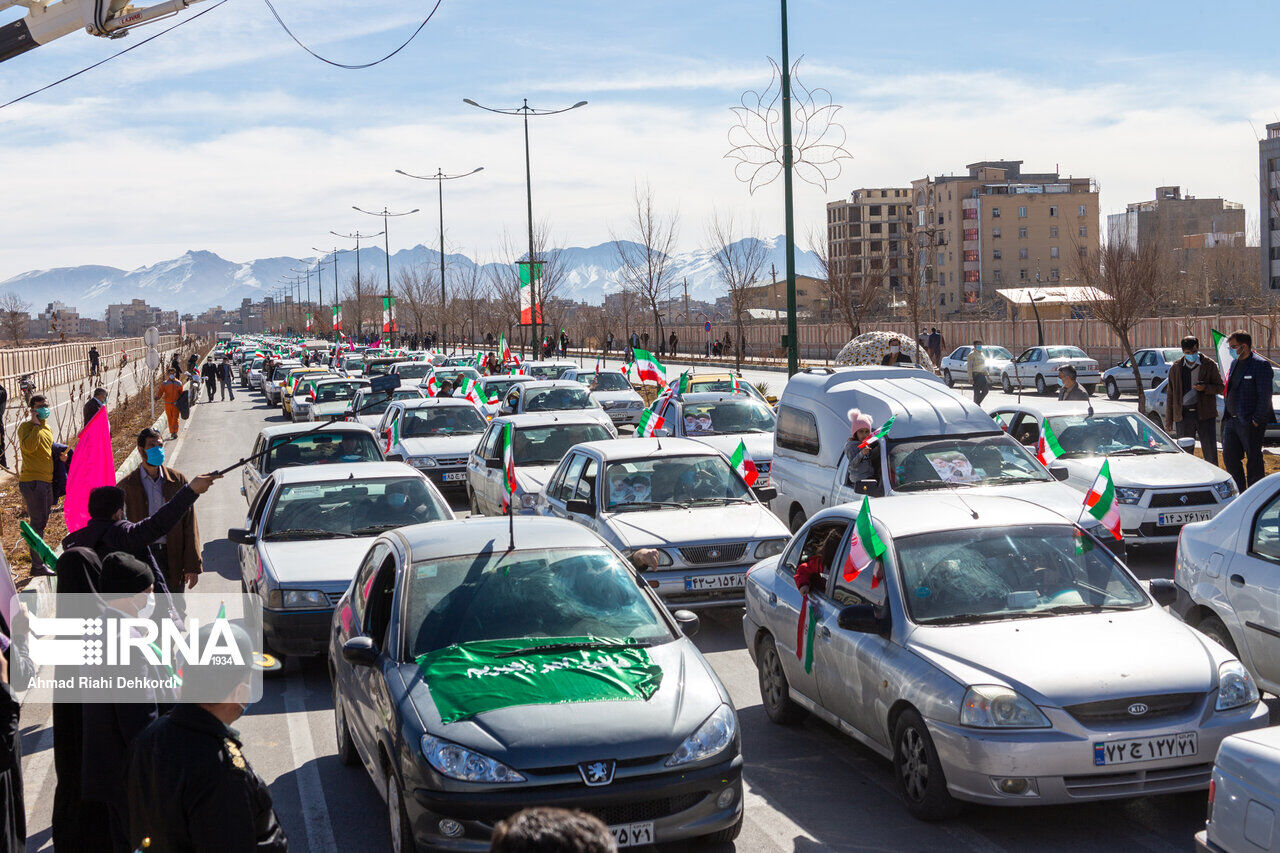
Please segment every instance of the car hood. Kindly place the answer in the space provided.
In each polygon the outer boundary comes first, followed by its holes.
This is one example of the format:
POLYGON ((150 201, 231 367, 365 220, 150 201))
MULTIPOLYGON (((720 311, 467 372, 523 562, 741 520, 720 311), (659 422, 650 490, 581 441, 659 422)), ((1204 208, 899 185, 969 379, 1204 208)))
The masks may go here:
MULTIPOLYGON (((1165 453, 1137 456, 1116 456, 1108 457, 1110 471, 1115 485, 1122 487, 1164 488, 1186 488, 1203 487, 1226 480, 1229 476, 1221 469, 1193 455, 1181 451, 1176 453, 1165 453)), ((1055 462, 1068 468, 1072 484, 1086 490, 1091 486, 1102 465, 1102 456, 1086 459, 1063 459, 1055 462)))
POLYGON ((906 639, 907 647, 944 671, 961 684, 1005 684, 1040 705, 1059 707, 1093 701, 1161 693, 1206 692, 1215 687, 1219 662, 1230 657, 1224 650, 1212 651, 1212 643, 1155 605, 1141 610, 1020 619, 971 625, 917 626, 906 639))
POLYGON ((772 433, 747 433, 731 435, 694 436, 689 437, 714 448, 729 457, 734 453, 740 442, 745 443, 747 451, 754 462, 769 461, 773 458, 774 441, 772 433))
POLYGON ((301 588, 314 584, 331 589, 337 585, 346 585, 355 574, 361 559, 369 549, 373 536, 367 537, 268 542, 261 543, 262 550, 276 578, 284 585, 301 588))
POLYGON ((761 503, 722 506, 613 513, 604 515, 604 524, 619 540, 618 544, 625 549, 678 546, 693 543, 751 540, 755 539, 785 537, 789 535, 785 525, 761 503))
POLYGON ((542 491, 547 481, 559 465, 548 465, 546 466, 527 466, 516 468, 516 474, 518 486, 521 492, 528 494, 536 494, 542 491))
POLYGON ((670 754, 726 699, 723 690, 689 640, 683 637, 648 650, 652 661, 663 669, 660 687, 648 700, 603 701, 516 706, 482 713, 470 719, 443 725, 416 663, 402 665, 401 673, 408 686, 409 698, 425 723, 427 731, 485 754, 518 769, 563 766, 602 758, 655 760, 670 754))
POLYGON ((614 391, 598 391, 590 393, 590 397, 602 405, 607 402, 643 402, 639 394, 631 390, 616 390, 614 391))
POLYGON ((400 443, 408 455, 412 456, 437 455, 466 455, 478 445, 481 433, 446 436, 439 435, 435 436, 401 438, 400 443))

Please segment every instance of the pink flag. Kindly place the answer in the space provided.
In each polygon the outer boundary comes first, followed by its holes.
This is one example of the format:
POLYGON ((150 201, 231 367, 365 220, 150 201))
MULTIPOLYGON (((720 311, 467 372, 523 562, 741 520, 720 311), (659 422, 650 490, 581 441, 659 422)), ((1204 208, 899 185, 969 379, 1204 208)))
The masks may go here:
POLYGON ((68 532, 72 532, 85 526, 89 520, 88 503, 89 492, 94 488, 116 484, 109 420, 106 408, 100 408, 81 432, 75 448, 68 476, 64 506, 64 514, 68 532))

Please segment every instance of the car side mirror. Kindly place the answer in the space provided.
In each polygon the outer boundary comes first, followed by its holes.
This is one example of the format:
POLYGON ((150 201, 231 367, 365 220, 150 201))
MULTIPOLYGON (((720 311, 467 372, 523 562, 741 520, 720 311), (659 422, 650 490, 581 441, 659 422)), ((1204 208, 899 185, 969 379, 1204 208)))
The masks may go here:
POLYGON ((859 633, 878 634, 887 634, 891 624, 887 611, 882 612, 881 608, 867 604, 859 604, 846 606, 840 610, 837 616, 837 624, 840 629, 859 633))
POLYGON ((659 438, 663 437, 667 437, 670 435, 670 431, 667 428, 664 427, 655 429, 653 435, 659 438))
POLYGON ((227 538, 235 544, 246 545, 253 545, 258 541, 251 531, 247 529, 237 528, 228 529, 227 538))
POLYGON ((590 502, 585 500, 573 499, 566 502, 566 511, 571 514, 577 514, 595 517, 595 506, 590 502))
POLYGON ((855 485, 854 490, 856 494, 877 497, 881 497, 885 494, 880 481, 873 479, 864 479, 858 481, 855 485))
POLYGON ((342 648, 342 657, 349 663, 359 666, 375 666, 377 661, 378 649, 373 639, 365 636, 356 636, 346 641, 342 648))
POLYGON ((752 490, 758 500, 764 503, 769 503, 776 499, 778 493, 776 487, 767 486, 752 487, 752 490))
POLYGON ((1183 437, 1178 439, 1177 438, 1177 443, 1180 448, 1186 451, 1190 451, 1194 449, 1196 439, 1193 437, 1183 437))
POLYGON ((1069 471, 1065 466, 1053 465, 1048 468, 1049 472, 1054 479, 1058 481, 1066 481, 1069 477, 1069 471))
POLYGON ((1173 579, 1161 578, 1148 581, 1148 590, 1152 598, 1162 607, 1172 606, 1177 597, 1177 588, 1173 579))
POLYGON ((689 637, 696 635, 700 626, 700 621, 698 616, 694 612, 684 609, 673 611, 672 615, 680 628, 681 632, 684 636, 689 637))
POLYGON ((403 455, 398 453, 389 453, 384 456, 385 461, 394 462, 404 462, 405 460, 403 455))

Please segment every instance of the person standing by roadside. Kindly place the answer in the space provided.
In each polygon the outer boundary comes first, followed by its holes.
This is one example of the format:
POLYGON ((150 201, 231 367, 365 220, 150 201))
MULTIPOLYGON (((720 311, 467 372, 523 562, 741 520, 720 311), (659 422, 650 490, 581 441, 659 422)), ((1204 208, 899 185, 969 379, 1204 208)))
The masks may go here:
POLYGON ((175 374, 182 374, 181 365, 179 355, 176 351, 171 355, 170 368, 175 374))
POLYGON ((985 357, 981 351, 982 344, 981 340, 974 340, 972 349, 967 359, 967 370, 973 390, 973 402, 980 405, 990 391, 988 376, 986 372, 985 357))
MULTIPOLYGON (((43 394, 31 397, 28 419, 18 426, 17 433, 21 455, 21 468, 19 476, 19 490, 26 506, 30 525, 37 535, 43 538, 53 503, 53 433, 47 422, 52 413, 43 394)), ((30 555, 33 576, 54 574, 52 567, 46 566, 32 549, 30 555)))
POLYGON ((91 345, 88 352, 89 368, 89 375, 91 378, 100 376, 100 355, 96 347, 91 345))
POLYGON ((217 389, 218 375, 218 368, 211 357, 205 360, 201 368, 201 377, 204 381, 206 387, 207 397, 207 402, 212 402, 215 393, 217 389))
POLYGON ((1228 338, 1228 345, 1236 355, 1225 383, 1226 387, 1222 451, 1224 466, 1234 479, 1240 492, 1265 476, 1262 454, 1262 440, 1267 426, 1276 420, 1272 400, 1273 369, 1270 363, 1253 352, 1251 334, 1245 331, 1237 331, 1228 338), (1243 464, 1247 455, 1247 471, 1243 464))
POLYGON ((1179 438, 1188 437, 1199 439, 1204 459, 1218 465, 1218 453, 1216 431, 1217 409, 1217 397, 1224 389, 1221 373, 1215 362, 1200 356, 1198 339, 1189 335, 1181 340, 1182 356, 1170 366, 1166 398, 1165 429, 1179 438))
POLYGON ((177 438, 179 419, 178 401, 184 392, 183 383, 179 380, 177 369, 171 367, 166 379, 156 390, 155 399, 164 401, 165 412, 171 439, 177 438))
MULTIPOLYGON (((131 522, 138 523, 155 514, 160 508, 173 499, 188 481, 185 476, 165 465, 165 450, 160 432, 148 427, 138 434, 136 444, 142 460, 138 468, 118 483, 125 496, 125 517, 131 522)), ((181 593, 196 586, 203 568, 198 527, 194 511, 189 509, 174 526, 150 546, 150 553, 172 593, 181 593)))
POLYGON ((107 406, 108 393, 106 389, 100 386, 94 390, 92 395, 84 405, 83 410, 83 422, 86 426, 97 412, 107 406))
POLYGON ((678 337, 675 331, 672 331, 669 338, 670 354, 673 356, 677 354, 678 337))
POLYGON ((224 400, 228 398, 234 402, 233 375, 233 369, 230 357, 224 357, 219 367, 218 378, 220 390, 220 400, 224 400))
POLYGON ((881 366, 896 366, 901 364, 910 365, 912 364, 911 358, 905 354, 901 352, 901 341, 897 338, 893 338, 888 341, 888 352, 882 359, 881 366))
POLYGON ((928 352, 932 361, 936 365, 940 363, 942 346, 942 337, 936 327, 932 327, 927 339, 928 343, 928 352))
POLYGON ((9 464, 7 457, 7 441, 5 421, 5 417, 7 406, 7 388, 0 382, 0 466, 8 470, 9 464))
POLYGON ((1060 389, 1057 399, 1061 401, 1088 401, 1089 396, 1083 387, 1077 383, 1077 372, 1074 366, 1068 364, 1060 368, 1058 372, 1060 383, 1060 389))

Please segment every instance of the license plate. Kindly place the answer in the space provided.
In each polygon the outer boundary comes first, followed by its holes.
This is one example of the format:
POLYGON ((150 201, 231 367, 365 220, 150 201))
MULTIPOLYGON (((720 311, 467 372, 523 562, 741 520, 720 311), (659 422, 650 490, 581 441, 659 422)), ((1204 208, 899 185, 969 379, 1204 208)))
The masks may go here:
POLYGON ((450 472, 444 473, 442 478, 444 482, 464 481, 467 477, 467 473, 465 471, 461 472, 450 472))
POLYGON ((727 574, 692 576, 684 577, 686 591, 744 588, 744 574, 727 574))
POLYGON ((1094 765, 1105 766, 1196 755, 1198 746, 1197 732, 1184 732, 1172 734, 1141 738, 1094 743, 1094 765))
POLYGON ((1213 517, 1214 513, 1209 510, 1200 510, 1196 511, 1189 511, 1162 513, 1158 514, 1158 525, 1163 526, 1182 525, 1193 522, 1207 520, 1213 517))
POLYGON ((610 826, 609 830, 619 848, 633 846, 652 845, 654 841, 653 822, 639 822, 614 826, 610 826))

